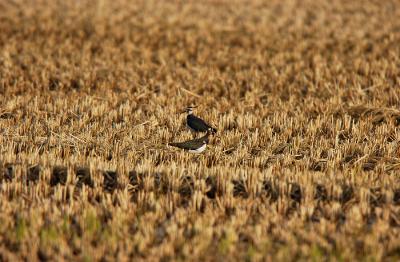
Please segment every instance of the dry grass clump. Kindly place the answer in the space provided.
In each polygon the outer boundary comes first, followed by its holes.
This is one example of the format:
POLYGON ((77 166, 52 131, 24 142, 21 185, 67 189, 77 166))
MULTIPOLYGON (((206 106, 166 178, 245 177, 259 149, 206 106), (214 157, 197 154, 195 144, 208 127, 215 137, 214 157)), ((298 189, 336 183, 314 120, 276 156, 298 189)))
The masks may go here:
POLYGON ((0 1, 0 261, 27 260, 221 260, 228 257, 232 260, 261 261, 268 260, 400 260, 400 138, 398 132, 400 121, 400 34, 399 1, 187 1, 34 1, 0 1), (219 130, 204 154, 194 155, 166 146, 169 141, 181 141, 193 137, 185 129, 180 111, 187 105, 200 105, 196 112, 219 130))

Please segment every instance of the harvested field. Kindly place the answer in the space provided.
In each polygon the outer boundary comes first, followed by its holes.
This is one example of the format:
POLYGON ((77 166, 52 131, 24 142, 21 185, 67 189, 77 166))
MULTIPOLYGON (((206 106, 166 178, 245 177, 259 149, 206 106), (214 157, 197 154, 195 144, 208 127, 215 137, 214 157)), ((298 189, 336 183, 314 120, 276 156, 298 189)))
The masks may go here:
POLYGON ((380 260, 391 261, 400 260, 400 13, 400 1, 248 0, 220 1, 138 1, 116 0, 48 1, 2 0, 0 7, 0 261, 30 260, 117 261, 283 261, 302 260, 327 261, 380 260), (178 113, 190 105, 199 105, 195 112, 219 130, 203 154, 191 154, 166 145, 172 141, 183 141, 193 137, 184 124, 185 115, 178 113))

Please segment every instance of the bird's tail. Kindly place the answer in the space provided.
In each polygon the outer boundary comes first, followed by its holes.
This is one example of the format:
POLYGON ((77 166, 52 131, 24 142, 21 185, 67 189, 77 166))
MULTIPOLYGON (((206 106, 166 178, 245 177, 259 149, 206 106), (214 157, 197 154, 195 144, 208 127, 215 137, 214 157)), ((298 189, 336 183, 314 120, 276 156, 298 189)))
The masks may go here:
POLYGON ((217 133, 217 129, 215 128, 211 128, 213 127, 209 128, 209 131, 213 134, 217 133))

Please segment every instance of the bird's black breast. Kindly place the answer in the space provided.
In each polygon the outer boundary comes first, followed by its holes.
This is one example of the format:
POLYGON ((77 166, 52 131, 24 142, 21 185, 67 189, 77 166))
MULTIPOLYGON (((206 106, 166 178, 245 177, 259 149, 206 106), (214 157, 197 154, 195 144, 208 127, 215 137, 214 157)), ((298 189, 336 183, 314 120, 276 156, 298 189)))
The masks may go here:
POLYGON ((205 121, 193 115, 188 115, 187 118, 187 125, 192 129, 195 131, 200 132, 206 132, 210 127, 205 121))

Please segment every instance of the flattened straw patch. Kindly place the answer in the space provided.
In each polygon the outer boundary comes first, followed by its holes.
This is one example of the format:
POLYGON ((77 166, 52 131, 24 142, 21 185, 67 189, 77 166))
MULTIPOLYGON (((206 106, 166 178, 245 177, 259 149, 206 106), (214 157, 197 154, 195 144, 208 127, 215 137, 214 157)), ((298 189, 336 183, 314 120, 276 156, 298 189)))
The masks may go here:
POLYGON ((39 180, 40 172, 41 170, 40 165, 35 165, 30 167, 29 167, 27 171, 27 182, 37 182, 39 180))
POLYGON ((80 188, 84 185, 86 185, 90 187, 94 187, 94 183, 91 177, 90 170, 88 167, 78 167, 76 170, 76 175, 78 179, 76 186, 79 188, 80 188))
POLYGON ((111 193, 115 191, 117 189, 118 185, 118 173, 115 171, 104 171, 103 174, 104 181, 103 185, 103 189, 107 192, 111 193))
POLYGON ((63 166, 55 166, 53 169, 51 174, 50 185, 54 187, 55 186, 58 184, 65 185, 67 181, 68 174, 68 170, 67 167, 63 166))

